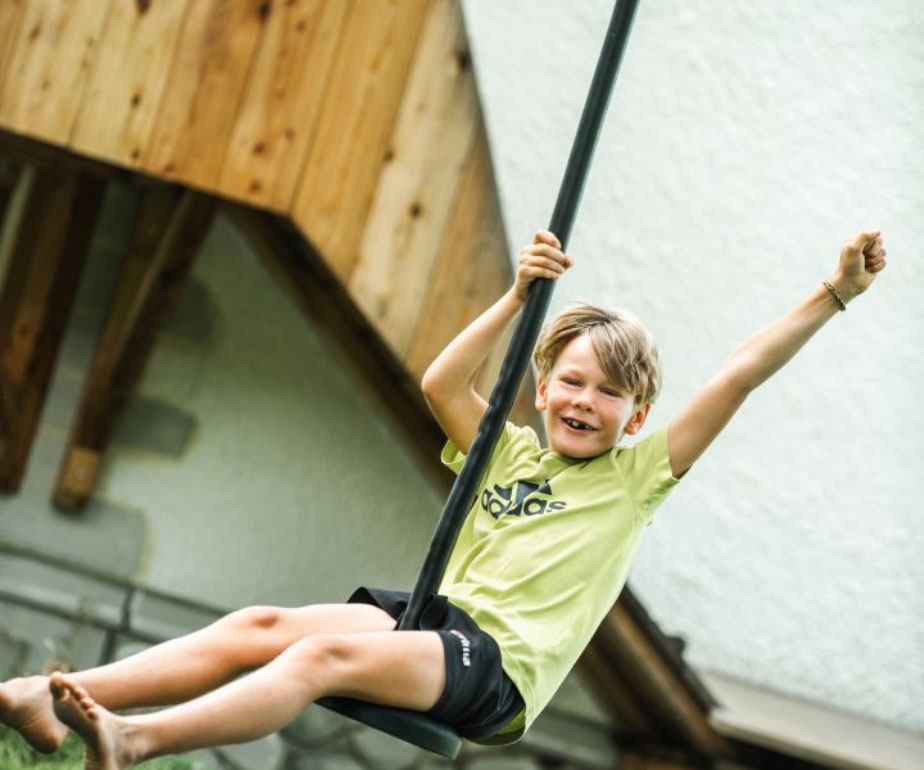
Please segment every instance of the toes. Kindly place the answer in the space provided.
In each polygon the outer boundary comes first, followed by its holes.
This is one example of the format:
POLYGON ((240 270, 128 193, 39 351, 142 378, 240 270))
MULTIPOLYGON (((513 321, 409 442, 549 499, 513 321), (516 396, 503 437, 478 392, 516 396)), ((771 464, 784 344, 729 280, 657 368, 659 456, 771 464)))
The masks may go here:
POLYGON ((97 719, 98 714, 95 701, 91 698, 87 697, 80 700, 79 702, 81 707, 87 716, 91 719, 97 719))
POLYGON ((54 672, 49 679, 49 689, 53 697, 60 699, 65 693, 65 684, 63 676, 60 672, 54 672))

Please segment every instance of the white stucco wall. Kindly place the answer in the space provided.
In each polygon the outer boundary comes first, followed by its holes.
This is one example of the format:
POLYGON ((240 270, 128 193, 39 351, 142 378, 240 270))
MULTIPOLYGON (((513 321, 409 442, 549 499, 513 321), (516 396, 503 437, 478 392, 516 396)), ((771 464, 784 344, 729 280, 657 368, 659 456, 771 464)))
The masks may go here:
POLYGON ((143 507, 148 531, 146 564, 138 576, 154 587, 231 607, 254 603, 296 605, 343 600, 358 585, 412 586, 442 502, 368 399, 365 391, 320 331, 311 326, 281 291, 240 234, 223 216, 218 218, 196 259, 195 275, 207 292, 214 329, 208 344, 196 348, 167 331, 160 336, 140 387, 141 395, 175 405, 196 416, 197 429, 183 458, 169 460, 114 443, 107 457, 98 493, 112 502, 143 507))
MULTIPOLYGON (((690 663, 911 730, 924 731, 924 538, 921 517, 924 416, 918 383, 924 372, 920 270, 924 267, 924 5, 914 0, 742 3, 716 1, 650 0, 641 4, 569 250, 578 263, 556 290, 555 308, 574 299, 631 307, 660 338, 666 362, 666 386, 649 426, 667 422, 742 338, 794 306, 831 274, 843 238, 863 227, 882 228, 891 264, 868 293, 830 323, 784 371, 758 391, 659 513, 638 557, 631 582, 663 629, 686 637, 690 663)), ((612 5, 609 0, 463 0, 513 254, 548 219, 612 5)))

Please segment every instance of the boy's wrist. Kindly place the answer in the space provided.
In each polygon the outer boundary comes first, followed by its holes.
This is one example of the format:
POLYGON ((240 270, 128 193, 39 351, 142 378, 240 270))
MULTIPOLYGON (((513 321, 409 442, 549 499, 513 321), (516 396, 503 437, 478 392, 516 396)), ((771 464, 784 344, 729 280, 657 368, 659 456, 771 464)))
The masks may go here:
POLYGON ((521 309, 525 304, 525 299, 520 297, 518 293, 516 283, 504 294, 504 299, 516 307, 517 310, 521 309))
POLYGON ((830 283, 837 295, 845 305, 857 297, 861 292, 854 282, 848 279, 842 272, 838 271, 832 277, 828 279, 828 283, 830 283))

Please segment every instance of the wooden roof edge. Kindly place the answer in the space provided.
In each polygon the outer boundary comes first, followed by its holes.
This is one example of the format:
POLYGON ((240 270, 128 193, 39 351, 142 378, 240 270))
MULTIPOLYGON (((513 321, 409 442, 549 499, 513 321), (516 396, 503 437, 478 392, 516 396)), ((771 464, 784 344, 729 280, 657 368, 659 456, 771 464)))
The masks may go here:
POLYGON ((845 770, 909 770, 921 754, 924 741, 887 726, 865 723, 860 730, 872 747, 878 740, 893 743, 887 759, 876 748, 864 752, 856 740, 849 746, 835 739, 849 721, 859 724, 861 720, 810 704, 796 704, 807 714, 792 719, 795 700, 709 672, 696 673, 683 659, 682 641, 663 632, 628 585, 581 660, 600 703, 614 718, 623 748, 639 752, 640 767, 662 767, 654 758, 662 752, 675 752, 677 767, 719 762, 723 767, 744 769, 845 770), (818 728, 810 738, 799 719, 818 728))
MULTIPOLYGON (((109 181, 130 181, 137 178, 144 179, 145 175, 135 170, 123 168, 105 160, 96 159, 59 145, 53 144, 0 126, 0 155, 22 165, 34 165, 42 167, 64 167, 109 181)), ((157 181, 161 184, 170 184, 164 181, 157 181)))
POLYGON ((734 758, 737 753, 735 746, 708 721, 716 701, 683 660, 681 652, 654 622, 629 587, 603 620, 582 659, 582 665, 589 676, 588 683, 602 705, 611 715, 621 740, 633 745, 655 744, 681 750, 689 756, 713 760, 734 758))
POLYGON ((702 675, 722 699, 722 705, 711 714, 710 721, 720 733, 740 741, 840 770, 918 770, 924 766, 924 736, 893 724, 881 722, 871 717, 839 710, 832 706, 720 673, 704 671, 702 675))
POLYGON ((690 694, 707 713, 720 705, 703 681, 685 661, 683 657, 685 642, 682 637, 669 635, 661 630, 630 586, 625 585, 619 600, 650 644, 658 651, 664 661, 684 684, 690 694))
POLYGON ((349 292, 322 256, 288 216, 238 203, 224 202, 223 209, 246 237, 270 273, 303 314, 324 331, 323 339, 337 351, 341 358, 367 387, 368 394, 380 408, 380 413, 409 452, 418 468, 441 490, 448 490, 453 477, 451 472, 432 459, 439 456, 446 439, 442 430, 426 405, 418 383, 353 300, 349 292))

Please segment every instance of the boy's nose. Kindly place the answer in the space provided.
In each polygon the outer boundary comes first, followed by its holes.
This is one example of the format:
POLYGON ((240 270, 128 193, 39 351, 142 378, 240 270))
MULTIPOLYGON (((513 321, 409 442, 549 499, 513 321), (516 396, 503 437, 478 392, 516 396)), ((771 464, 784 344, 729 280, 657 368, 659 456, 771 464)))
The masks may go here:
POLYGON ((573 406, 590 411, 593 409, 593 401, 589 393, 582 391, 575 394, 572 402, 573 406))

